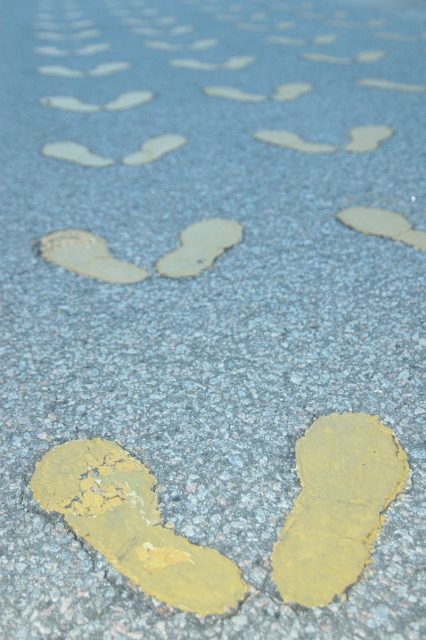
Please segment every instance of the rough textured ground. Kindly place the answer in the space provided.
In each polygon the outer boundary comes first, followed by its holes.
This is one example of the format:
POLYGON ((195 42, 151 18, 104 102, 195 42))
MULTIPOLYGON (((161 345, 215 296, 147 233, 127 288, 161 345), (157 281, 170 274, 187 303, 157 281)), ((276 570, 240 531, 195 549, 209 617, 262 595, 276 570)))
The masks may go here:
MULTIPOLYGON (((149 5, 195 30, 178 41, 217 37, 219 46, 203 52, 168 53, 143 47, 144 37, 132 34, 106 0, 17 2, 1 0, 0 57, 2 142, 0 149, 2 233, 0 239, 2 303, 1 543, 0 634, 6 638, 93 639, 278 638, 417 640, 425 636, 424 521, 425 450, 422 444, 425 420, 425 254, 399 243, 356 233, 334 220, 340 208, 358 205, 387 208, 403 213, 415 226, 425 229, 425 95, 367 89, 356 86, 356 78, 373 77, 425 85, 425 2, 316 1, 305 11, 300 2, 244 2, 241 23, 257 12, 266 12, 266 30, 245 30, 219 16, 232 13, 226 1, 190 3, 164 0, 149 5), (161 512, 191 542, 213 546, 237 562, 253 589, 248 600, 230 617, 201 619, 172 610, 137 591, 88 546, 80 543, 59 518, 42 513, 27 487, 37 461, 52 445, 76 438, 99 436, 116 440, 150 467, 159 481, 161 512), (278 531, 300 489, 295 468, 294 444, 317 416, 350 410, 376 414, 394 430, 408 455, 412 472, 410 487, 391 507, 372 562, 344 599, 320 610, 282 605, 270 579, 270 555, 278 531), (85 228, 106 238, 115 256, 152 270, 153 277, 137 286, 102 285, 45 263, 37 256, 33 242, 45 233, 68 227, 85 228), (154 274, 155 261, 178 244, 179 230, 198 220, 216 216, 233 218, 245 225, 245 239, 201 277, 173 282, 154 274), (63 44, 33 40, 37 10, 51 10, 59 23, 72 3, 97 25, 112 51, 83 59, 53 59, 35 54, 32 47, 63 44), (188 137, 187 146, 154 164, 136 168, 119 165, 97 171, 42 157, 39 148, 50 142, 71 139, 118 161, 150 136, 177 133, 188 137), (348 129, 365 124, 387 124, 395 130, 395 136, 372 153, 314 156, 269 146, 252 138, 257 129, 280 128, 297 131, 309 140, 344 146, 348 129), (118 113, 76 114, 44 108, 38 102, 45 95, 71 95, 104 104, 121 92, 138 89, 154 90, 156 99, 143 107, 118 113), (311 81, 315 91, 293 102, 246 104, 205 97, 202 87, 225 84, 270 96, 278 83, 311 81), (103 78, 61 79, 36 74, 41 64, 68 64, 84 70, 114 59, 131 62, 131 70, 103 78), (174 68, 167 61, 178 56, 221 62, 232 55, 255 55, 256 63, 243 70, 203 72, 174 68), (312 39, 315 35, 337 33, 338 41, 325 47, 290 47, 265 43, 265 35, 280 34, 272 25, 294 19, 297 26, 281 35, 312 39), (374 64, 330 65, 301 60, 302 50, 352 57, 363 49, 385 50, 386 58, 374 64), (376 39, 378 30, 417 36, 410 42, 376 39), (326 24, 335 11, 348 11, 349 27, 326 24), (386 19, 386 27, 366 27, 370 19, 386 19)), ((115 4, 138 16, 139 3, 115 0, 115 4)))

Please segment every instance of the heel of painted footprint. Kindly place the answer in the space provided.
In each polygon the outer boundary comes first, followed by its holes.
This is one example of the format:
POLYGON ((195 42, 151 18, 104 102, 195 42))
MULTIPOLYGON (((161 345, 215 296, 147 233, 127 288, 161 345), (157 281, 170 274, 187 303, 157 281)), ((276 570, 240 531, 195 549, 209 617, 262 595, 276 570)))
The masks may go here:
POLYGON ((297 466, 302 486, 302 490, 281 532, 272 554, 273 579, 284 601, 311 607, 323 607, 357 581, 369 559, 384 519, 382 513, 394 498, 404 489, 409 473, 407 457, 391 430, 383 425, 378 418, 369 414, 334 414, 318 419, 296 445, 297 466))
POLYGON ((145 280, 149 276, 148 272, 132 264, 120 261, 113 257, 104 239, 87 231, 75 229, 68 229, 61 231, 53 232, 42 237, 39 243, 39 254, 45 260, 77 274, 104 282, 122 284, 131 284, 145 280))
POLYGON ((232 220, 214 218, 192 224, 180 233, 181 246, 159 260, 156 266, 157 271, 162 275, 171 278, 190 277, 199 275, 203 271, 211 267, 214 261, 226 250, 237 244, 242 240, 243 228, 241 224, 232 220))
POLYGON ((100 439, 73 441, 51 448, 37 465, 31 481, 31 488, 35 498, 45 511, 61 513, 67 524, 81 537, 105 557, 115 568, 146 593, 173 607, 201 615, 222 614, 236 607, 247 595, 247 587, 236 564, 215 550, 195 545, 162 525, 154 488, 156 480, 147 467, 114 442, 100 439))
POLYGON ((421 230, 415 230, 405 217, 396 212, 377 208, 361 207, 350 207, 339 212, 336 217, 340 222, 353 229, 368 235, 375 235, 399 241, 416 248, 422 251, 426 251, 426 232, 421 230))

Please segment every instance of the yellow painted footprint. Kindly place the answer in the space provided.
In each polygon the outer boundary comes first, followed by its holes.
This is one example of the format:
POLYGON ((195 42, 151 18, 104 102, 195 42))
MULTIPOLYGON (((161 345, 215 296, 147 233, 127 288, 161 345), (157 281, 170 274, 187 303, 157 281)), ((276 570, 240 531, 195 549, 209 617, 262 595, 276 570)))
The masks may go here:
POLYGON ((317 419, 296 445, 296 458, 302 489, 279 537, 272 553, 273 579, 284 601, 297 603, 309 607, 323 607, 357 581, 364 568, 370 561, 370 556, 384 520, 382 513, 404 488, 409 474, 407 456, 390 429, 386 427, 374 416, 353 413, 334 414, 317 419))
POLYGON ((34 496, 45 511, 61 513, 67 524, 82 538, 99 552, 120 572, 145 592, 170 606, 202 616, 225 613, 235 608, 246 596, 248 588, 236 564, 215 550, 195 545, 162 524, 157 502, 157 496, 153 489, 157 481, 147 467, 114 442, 100 439, 73 441, 51 448, 37 465, 30 484, 34 496))
POLYGON ((118 95, 116 99, 104 105, 98 105, 84 102, 77 98, 72 96, 47 96, 42 98, 40 102, 43 106, 79 113, 93 113, 101 111, 120 111, 141 106, 150 102, 154 99, 154 94, 149 91, 132 91, 118 95))
MULTIPOLYGON (((312 142, 305 140, 296 133, 285 130, 261 130, 254 134, 255 139, 274 145, 290 149, 308 153, 331 153, 338 150, 335 146, 327 144, 312 142)), ((347 132, 352 140, 342 149, 348 152, 360 153, 372 151, 378 148, 381 143, 389 138, 394 134, 393 129, 385 125, 368 125, 364 126, 356 127, 347 132)))
MULTIPOLYGON (((102 156, 91 151, 87 146, 71 141, 62 141, 47 144, 42 147, 41 154, 47 157, 74 163, 89 168, 103 168, 113 166, 114 160, 102 156)), ((151 138, 142 144, 139 150, 123 158, 123 164, 130 166, 140 166, 157 161, 165 155, 178 149, 186 144, 187 140, 184 136, 173 134, 167 134, 151 138)), ((89 113, 93 105, 88 105, 72 99, 67 98, 66 102, 69 106, 71 100, 75 110, 84 110, 89 113)), ((130 104, 127 99, 117 99, 117 101, 109 104, 109 110, 119 110, 123 108, 125 104, 130 104)), ((63 99, 59 102, 64 105, 63 99)))
POLYGON ((415 230, 405 217, 396 212, 377 208, 361 207, 352 207, 343 210, 336 215, 339 221, 353 229, 368 235, 374 235, 399 241, 416 248, 422 251, 426 251, 426 232, 421 230, 415 230))
POLYGON ((80 275, 104 282, 120 284, 131 284, 145 280, 149 276, 148 272, 132 264, 115 259, 112 255, 105 240, 101 237, 87 231, 76 229, 68 229, 47 234, 41 238, 39 245, 40 256, 45 260, 80 275))
POLYGON ((203 271, 211 267, 214 261, 226 250, 237 244, 241 241, 243 233, 243 226, 235 221, 216 218, 205 220, 191 225, 180 234, 181 246, 176 250, 168 254, 159 260, 156 266, 157 271, 162 275, 171 278, 176 278, 197 276, 203 271))
MULTIPOLYGON (((233 87, 225 86, 208 86, 203 89, 204 93, 208 96, 232 100, 241 102, 254 103, 264 102, 268 97, 258 94, 249 93, 233 87)), ((271 98, 275 101, 289 101, 294 100, 312 91, 313 87, 310 83, 298 82, 300 83, 288 83, 277 86, 274 94, 271 98)))

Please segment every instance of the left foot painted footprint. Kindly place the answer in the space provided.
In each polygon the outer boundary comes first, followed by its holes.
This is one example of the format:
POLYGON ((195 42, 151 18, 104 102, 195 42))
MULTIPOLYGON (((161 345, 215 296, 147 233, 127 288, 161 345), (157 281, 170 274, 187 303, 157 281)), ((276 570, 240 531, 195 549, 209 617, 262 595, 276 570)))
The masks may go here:
POLYGON ((121 573, 145 592, 170 606, 202 616, 227 613, 234 609, 245 599, 248 589, 236 564, 216 550, 192 544, 184 537, 163 525, 157 503, 157 496, 153 489, 157 481, 147 467, 115 442, 100 439, 71 441, 52 448, 37 464, 30 485, 35 498, 45 511, 61 513, 67 524, 76 534, 99 552, 121 573))
POLYGON ((302 490, 281 532, 272 554, 273 578, 283 600, 309 607, 323 607, 356 582, 367 564, 384 520, 382 513, 405 487, 409 474, 407 456, 390 429, 384 426, 377 417, 364 414, 350 413, 334 414, 317 419, 296 445, 296 459, 302 490))

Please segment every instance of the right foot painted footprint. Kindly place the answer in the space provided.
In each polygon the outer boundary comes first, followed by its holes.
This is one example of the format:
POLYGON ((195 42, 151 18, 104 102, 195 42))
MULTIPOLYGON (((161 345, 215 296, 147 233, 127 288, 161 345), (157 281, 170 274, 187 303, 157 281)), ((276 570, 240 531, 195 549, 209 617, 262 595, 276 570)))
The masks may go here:
POLYGON ((390 429, 386 427, 374 416, 353 413, 334 414, 317 419, 296 445, 296 459, 302 490, 281 532, 272 554, 273 579, 284 601, 296 603, 308 607, 323 607, 357 581, 364 568, 370 561, 370 556, 384 519, 382 513, 405 487, 409 474, 407 456, 390 429))
POLYGON ((368 235, 374 235, 392 239, 414 247, 422 251, 426 251, 426 232, 421 230, 415 230, 405 217, 396 212, 377 208, 361 207, 352 207, 343 210, 336 215, 337 219, 350 228, 368 235))
MULTIPOLYGON (((248 93, 233 87, 223 86, 208 86, 203 89, 204 93, 209 96, 238 101, 240 102, 257 103, 265 101, 268 97, 257 94, 248 93)), ((294 100, 312 91, 313 87, 308 83, 301 82, 297 83, 288 83, 277 86, 274 95, 270 97, 275 101, 281 101, 281 102, 294 100)))
POLYGON ((205 220, 191 225, 180 233, 181 246, 176 250, 166 255, 158 261, 156 268, 160 275, 172 278, 192 277, 211 267, 213 263, 222 253, 240 242, 243 234, 243 226, 236 221, 217 218, 205 220))
POLYGON ((52 232, 42 237, 39 244, 39 253, 42 258, 77 274, 104 282, 119 284, 131 284, 145 280, 149 276, 148 272, 132 264, 120 261, 113 257, 104 239, 87 231, 75 229, 68 229, 62 231, 52 232))
POLYGON ((50 449, 38 463, 31 481, 31 488, 35 498, 46 512, 59 512, 74 532, 99 552, 121 573, 145 592, 172 607, 204 616, 229 612, 245 599, 248 589, 236 564, 214 549, 193 544, 162 524, 157 502, 157 495, 153 490, 156 480, 147 467, 114 442, 100 439, 86 440, 82 439, 68 442, 50 449))

